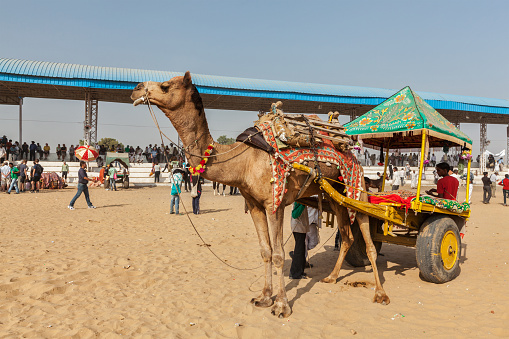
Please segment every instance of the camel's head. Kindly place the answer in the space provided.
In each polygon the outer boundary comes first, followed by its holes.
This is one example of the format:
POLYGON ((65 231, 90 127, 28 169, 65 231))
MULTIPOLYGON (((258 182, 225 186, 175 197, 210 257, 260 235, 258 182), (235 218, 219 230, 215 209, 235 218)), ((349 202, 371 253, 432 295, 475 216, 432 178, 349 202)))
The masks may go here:
POLYGON ((181 107, 189 100, 196 101, 195 94, 199 96, 195 87, 192 83, 190 71, 187 71, 184 76, 178 76, 164 82, 155 82, 149 81, 140 83, 135 87, 131 96, 135 106, 142 103, 146 102, 146 100, 162 109, 172 111, 181 107))

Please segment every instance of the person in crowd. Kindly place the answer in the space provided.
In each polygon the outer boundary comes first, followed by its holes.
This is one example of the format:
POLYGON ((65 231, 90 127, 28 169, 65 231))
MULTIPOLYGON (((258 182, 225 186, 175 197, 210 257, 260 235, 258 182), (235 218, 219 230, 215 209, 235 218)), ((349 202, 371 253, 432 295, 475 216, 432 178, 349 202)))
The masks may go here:
POLYGON ((36 146, 37 147, 38 159, 42 159, 43 157, 43 150, 41 145, 39 144, 41 143, 37 143, 36 146))
POLYGON ((21 155, 20 159, 27 159, 29 154, 29 146, 25 141, 21 147, 21 155))
POLYGON ((60 149, 61 155, 61 160, 64 161, 65 161, 65 160, 67 153, 67 148, 65 144, 66 143, 62 144, 61 151, 60 149))
POLYGON ((9 161, 16 161, 17 159, 17 154, 18 150, 17 149, 16 144, 12 144, 10 148, 9 157, 9 161))
POLYGON ((412 170, 411 175, 411 187, 412 189, 416 189, 418 185, 418 173, 417 175, 416 170, 412 170))
POLYGON ((389 174, 388 178, 392 180, 393 178, 394 171, 393 167, 392 162, 389 162, 388 166, 389 174))
POLYGON ((183 179, 183 177, 181 173, 180 172, 181 170, 177 168, 172 171, 173 172, 170 176, 171 184, 171 195, 170 210, 170 214, 174 214, 175 213, 179 216, 179 204, 181 191, 181 187, 183 179), (174 210, 175 207, 175 211, 174 210))
POLYGON ((2 164, 6 158, 6 150, 4 146, 4 144, 0 144, 0 164, 2 164))
POLYGON ((150 153, 151 157, 151 163, 155 163, 157 160, 158 153, 157 148, 158 147, 153 147, 150 153))
POLYGON ((488 176, 488 172, 483 172, 483 176, 481 180, 482 180, 483 186, 483 203, 485 204, 489 204, 491 197, 491 181, 489 177, 488 176))
POLYGON ((10 174, 11 176, 11 183, 7 192, 7 194, 10 194, 11 191, 13 187, 14 187, 16 191, 16 195, 20 193, 18 185, 18 177, 20 172, 18 168, 11 162, 10 164, 9 162, 9 166, 11 170, 10 174))
POLYGON ((117 191, 116 183, 117 171, 115 167, 110 163, 108 166, 109 166, 108 171, 109 180, 110 184, 109 190, 113 191, 113 190, 117 191))
POLYGON ((191 185, 190 180, 191 174, 189 169, 189 165, 187 163, 183 163, 184 172, 183 176, 184 182, 185 191, 187 192, 191 190, 191 185))
POLYGON ((106 166, 102 165, 104 166, 101 166, 101 170, 100 170, 98 179, 100 183, 100 184, 104 184, 105 178, 107 174, 106 170, 106 166))
POLYGON ((6 151, 6 156, 5 160, 7 161, 9 159, 10 151, 12 144, 12 140, 10 139, 5 143, 4 143, 6 151))
POLYGON ((35 159, 35 151, 37 151, 37 144, 36 146, 35 141, 31 141, 33 142, 31 143, 29 148, 30 152, 30 158, 29 156, 30 161, 34 161, 35 159))
POLYGON ((438 175, 443 178, 438 180, 437 185, 437 189, 433 188, 425 192, 428 194, 435 197, 442 198, 450 200, 456 200, 459 185, 459 181, 455 178, 448 175, 450 168, 448 163, 443 162, 436 165, 436 170, 438 175))
POLYGON ((397 167, 394 167, 394 172, 391 177, 392 177, 389 181, 390 186, 391 184, 391 190, 394 191, 398 190, 401 182, 400 178, 398 172, 399 174, 397 167))
POLYGON ((405 172, 405 168, 402 167, 399 171, 399 175, 401 186, 402 188, 405 184, 405 177, 406 173, 405 172))
POLYGON ((504 201, 503 205, 506 206, 508 206, 507 202, 507 198, 509 198, 509 174, 505 174, 505 178, 504 179, 500 181, 499 185, 503 186, 503 195, 504 201))
POLYGON ((295 202, 293 206, 291 221, 291 227, 295 242, 294 251, 290 255, 292 258, 289 277, 291 279, 306 279, 307 275, 304 271, 306 267, 306 235, 309 231, 310 228, 308 210, 304 205, 295 202))
POLYGON ((28 172, 27 161, 28 160, 24 159, 21 162, 20 166, 19 164, 19 170, 20 172, 18 180, 19 182, 19 187, 21 192, 25 192, 26 188, 25 185, 28 181, 28 172))
POLYGON ((41 183, 40 184, 41 176, 42 174, 44 169, 43 168, 39 163, 39 159, 34 159, 34 164, 31 169, 30 175, 31 179, 31 193, 38 192, 39 192, 40 187, 41 183))
POLYGON ((68 206, 69 210, 74 210, 74 205, 76 200, 80 197, 83 192, 89 209, 95 209, 95 207, 90 200, 88 186, 88 182, 92 180, 88 176, 86 170, 86 161, 80 161, 80 168, 78 171, 78 189, 76 195, 73 197, 68 206))
POLYGON ((498 171, 493 172, 490 177, 491 185, 491 193, 493 198, 497 197, 496 196, 496 192, 497 180, 498 171))
POLYGON ((68 165, 65 160, 62 165, 61 172, 62 170, 62 176, 64 183, 66 183, 68 175, 69 169, 69 165, 68 165))
POLYGON ((10 186, 11 182, 11 169, 9 165, 8 161, 5 161, 3 166, 0 168, 1 178, 1 189, 2 191, 6 191, 10 186))
POLYGON ((238 192, 238 188, 234 186, 230 186, 230 191, 229 195, 236 195, 238 192))
POLYGON ((405 169, 405 177, 407 180, 411 180, 411 168, 409 163, 407 161, 405 169))
POLYGON ((75 149, 74 145, 71 145, 69 148, 69 160, 70 162, 74 162, 75 160, 75 149))
POLYGON ((202 180, 200 176, 198 175, 193 175, 192 177, 191 175, 192 193, 191 191, 192 201, 193 213, 196 214, 200 214, 200 208, 199 203, 201 195, 202 189, 202 180))
POLYGON ((159 164, 160 163, 156 161, 153 165, 153 169, 152 169, 154 173, 154 181, 155 183, 159 183, 160 182, 160 178, 161 168, 159 164))
POLYGON ((47 160, 50 152, 50 147, 47 142, 43 148, 44 161, 45 160, 47 160))
POLYGON ((59 143, 56 148, 56 153, 58 161, 59 160, 61 159, 61 146, 59 143))
MULTIPOLYGON (((470 175, 469 192, 468 200, 466 199, 469 204, 471 204, 471 199, 473 190, 474 174, 471 170, 470 175)), ((462 181, 463 180, 467 180, 467 173, 466 173, 461 176, 462 181)))
POLYGON ((214 195, 216 195, 216 190, 218 196, 225 196, 225 194, 226 184, 223 184, 217 182, 213 182, 213 185, 214 195), (220 188, 222 184, 222 193, 221 191, 220 193, 220 188))

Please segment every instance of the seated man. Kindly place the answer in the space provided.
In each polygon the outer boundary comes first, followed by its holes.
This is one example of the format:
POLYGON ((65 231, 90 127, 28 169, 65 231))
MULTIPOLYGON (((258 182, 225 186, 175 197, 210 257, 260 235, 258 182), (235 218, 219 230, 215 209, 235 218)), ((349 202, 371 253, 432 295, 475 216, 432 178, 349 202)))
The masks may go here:
POLYGON ((425 192, 428 194, 435 197, 442 198, 450 200, 456 200, 459 183, 457 179, 449 175, 450 167, 448 163, 443 162, 436 165, 436 169, 438 176, 443 177, 437 181, 437 189, 431 189, 425 192))

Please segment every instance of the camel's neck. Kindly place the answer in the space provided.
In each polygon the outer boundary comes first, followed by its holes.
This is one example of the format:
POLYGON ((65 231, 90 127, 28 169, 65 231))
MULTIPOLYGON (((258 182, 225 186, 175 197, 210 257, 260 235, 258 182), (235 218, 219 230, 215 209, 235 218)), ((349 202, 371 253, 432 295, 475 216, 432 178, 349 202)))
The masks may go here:
POLYGON ((164 108, 160 107, 170 119, 182 141, 190 167, 195 167, 199 164, 203 157, 208 145, 213 144, 214 148, 212 152, 213 157, 209 158, 205 172, 201 175, 206 179, 223 183, 234 185, 238 180, 237 172, 235 166, 231 166, 229 159, 236 156, 240 152, 245 151, 246 146, 238 147, 232 152, 228 152, 230 150, 239 144, 227 145, 222 145, 214 142, 209 130, 204 110, 200 110, 196 108, 192 101, 188 101, 184 106, 174 111, 170 112, 164 108), (227 152, 225 155, 217 155, 227 152))

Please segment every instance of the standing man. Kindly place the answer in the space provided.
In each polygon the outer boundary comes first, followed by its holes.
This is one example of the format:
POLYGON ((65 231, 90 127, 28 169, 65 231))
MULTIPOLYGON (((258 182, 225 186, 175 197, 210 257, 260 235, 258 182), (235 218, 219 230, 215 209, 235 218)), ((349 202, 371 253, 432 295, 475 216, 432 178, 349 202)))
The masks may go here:
POLYGON ((32 141, 29 147, 29 159, 30 161, 34 161, 35 159, 35 153, 37 149, 37 146, 34 141, 32 141))
POLYGON ((13 162, 9 163, 9 164, 11 171, 11 183, 9 188, 7 192, 9 195, 13 187, 15 188, 16 192, 16 194, 19 194, 18 179, 19 174, 20 172, 18 168, 14 166, 13 162))
POLYGON ((68 207, 70 210, 74 210, 74 204, 76 200, 80 197, 82 193, 84 193, 88 207, 88 208, 95 209, 95 206, 91 203, 89 195, 88 187, 88 183, 91 179, 88 178, 86 170, 86 162, 84 161, 80 161, 80 168, 78 172, 78 190, 76 194, 71 201, 68 207))
POLYGON ((63 144, 60 150, 61 156, 62 161, 64 161, 66 157, 67 153, 67 147, 63 144))
POLYGON ((436 165, 436 170, 438 175, 442 178, 438 180, 436 189, 434 188, 425 192, 428 194, 435 197, 442 198, 450 200, 456 200, 459 183, 457 179, 448 175, 450 167, 448 163, 443 162, 436 165), (433 193, 437 193, 436 195, 433 193))
POLYGON ((39 163, 39 159, 35 159, 31 171, 31 193, 38 192, 39 192, 40 186, 41 175, 42 175, 44 169, 43 168, 39 163))
POLYGON ((309 219, 307 207, 298 203, 294 203, 291 220, 291 227, 295 242, 295 245, 293 255, 290 253, 292 260, 289 277, 291 279, 306 279, 307 275, 304 271, 306 263, 306 235, 309 230, 309 219))
POLYGON ((66 183, 68 175, 69 169, 69 165, 64 161, 61 169, 62 171, 62 177, 64 181, 64 183, 66 183))
POLYGON ((20 191, 23 192, 25 192, 25 182, 27 182, 27 172, 28 168, 26 164, 27 164, 27 160, 25 159, 24 158, 21 162, 21 163, 19 166, 19 170, 20 172, 18 180, 19 180, 20 191))
POLYGON ((507 199, 509 196, 509 174, 505 174, 505 177, 499 184, 503 186, 503 190, 504 206, 508 206, 507 203, 507 199))
POLYGON ((495 171, 490 177, 491 185, 491 189, 492 197, 496 198, 496 191, 497 179, 498 171, 495 171))
POLYGON ((399 175, 399 173, 397 167, 394 167, 394 173, 392 174, 390 182, 391 186, 391 190, 394 191, 398 190, 401 182, 399 175))
POLYGON ((484 171, 482 180, 483 184, 483 203, 488 205, 491 198, 491 181, 489 177, 488 176, 488 172, 485 172, 484 171))
POLYGON ((11 177, 10 175, 11 169, 8 162, 6 161, 5 161, 3 166, 0 168, 1 178, 1 189, 2 191, 6 191, 10 186, 11 181, 11 177))

